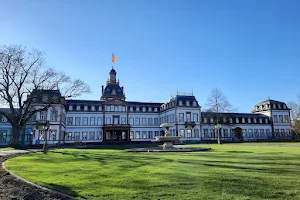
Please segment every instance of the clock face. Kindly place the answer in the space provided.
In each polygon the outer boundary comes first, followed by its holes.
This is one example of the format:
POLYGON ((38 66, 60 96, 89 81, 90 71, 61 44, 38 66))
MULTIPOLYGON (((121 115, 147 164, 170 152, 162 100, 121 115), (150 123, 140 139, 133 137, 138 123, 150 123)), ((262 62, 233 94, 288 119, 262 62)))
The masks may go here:
POLYGON ((106 91, 110 91, 109 87, 108 89, 107 87, 106 91))

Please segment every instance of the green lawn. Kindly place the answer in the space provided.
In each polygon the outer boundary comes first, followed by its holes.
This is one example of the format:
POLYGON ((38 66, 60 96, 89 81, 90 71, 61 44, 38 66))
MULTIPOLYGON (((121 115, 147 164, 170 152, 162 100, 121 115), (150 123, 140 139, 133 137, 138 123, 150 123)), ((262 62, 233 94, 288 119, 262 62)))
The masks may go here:
POLYGON ((37 184, 75 196, 79 199, 157 199, 231 199, 241 200, 246 199, 300 199, 300 146, 289 146, 251 146, 244 144, 225 144, 223 145, 190 145, 194 147, 200 146, 210 147, 214 150, 207 152, 179 153, 129 153, 119 149, 68 149, 52 151, 45 155, 41 153, 26 155, 11 159, 5 164, 9 169, 21 176, 37 184))

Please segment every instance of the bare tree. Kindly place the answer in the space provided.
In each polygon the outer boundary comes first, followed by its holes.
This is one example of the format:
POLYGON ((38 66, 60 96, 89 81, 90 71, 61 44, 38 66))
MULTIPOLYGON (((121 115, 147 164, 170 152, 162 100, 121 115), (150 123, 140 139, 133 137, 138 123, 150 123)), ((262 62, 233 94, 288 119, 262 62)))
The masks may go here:
POLYGON ((206 105, 207 111, 211 113, 213 118, 214 118, 215 124, 216 130, 217 128, 218 140, 218 144, 221 144, 221 124, 229 124, 228 120, 224 122, 223 117, 224 119, 224 113, 232 112, 231 111, 232 106, 231 105, 224 94, 223 94, 221 90, 217 88, 214 88, 211 92, 211 93, 208 97, 207 103, 206 105))
POLYGON ((35 113, 46 110, 59 100, 54 98, 46 101, 41 102, 36 106, 39 100, 45 95, 45 91, 58 90, 62 96, 71 96, 75 97, 91 91, 88 85, 79 79, 73 80, 68 76, 62 72, 59 72, 51 68, 46 68, 45 57, 43 53, 37 50, 28 51, 26 48, 19 46, 0 46, 0 103, 4 106, 9 107, 10 112, 5 112, 0 110, 0 114, 6 117, 8 121, 12 126, 12 145, 16 145, 19 143, 20 133, 27 123, 35 113))
POLYGON ((293 134, 297 135, 295 136, 300 136, 300 98, 300 94, 298 94, 298 101, 299 103, 297 103, 293 101, 287 103, 288 107, 292 110, 290 112, 291 120, 291 126, 293 134))

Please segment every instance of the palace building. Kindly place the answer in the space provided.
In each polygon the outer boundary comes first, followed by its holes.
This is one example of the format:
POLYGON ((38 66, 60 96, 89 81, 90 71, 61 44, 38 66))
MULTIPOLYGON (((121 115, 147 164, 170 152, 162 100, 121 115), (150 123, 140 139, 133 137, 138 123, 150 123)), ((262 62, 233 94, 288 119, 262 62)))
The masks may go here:
MULTIPOLYGON (((111 68, 106 86, 102 86, 102 96, 97 100, 69 100, 63 98, 58 90, 44 91, 43 99, 53 98, 57 98, 52 107, 47 110, 36 114, 24 131, 24 141, 28 144, 43 144, 47 140, 47 144, 65 144, 78 142, 106 144, 144 142, 151 142, 155 141, 155 137, 163 135, 164 131, 160 128, 160 124, 165 123, 172 123, 175 125, 170 130, 171 134, 175 136, 181 136, 181 142, 194 141, 210 141, 217 140, 219 130, 220 131, 222 140, 231 141, 235 141, 282 140, 291 138, 290 121, 290 110, 284 102, 269 100, 264 101, 255 105, 254 110, 250 113, 220 113, 202 112, 201 107, 194 94, 184 94, 178 93, 170 98, 169 102, 161 103, 130 101, 126 101, 124 89, 117 80, 117 72, 111 68)), ((10 144, 11 139, 11 126, 2 115, 0 125, 0 145, 10 144)))

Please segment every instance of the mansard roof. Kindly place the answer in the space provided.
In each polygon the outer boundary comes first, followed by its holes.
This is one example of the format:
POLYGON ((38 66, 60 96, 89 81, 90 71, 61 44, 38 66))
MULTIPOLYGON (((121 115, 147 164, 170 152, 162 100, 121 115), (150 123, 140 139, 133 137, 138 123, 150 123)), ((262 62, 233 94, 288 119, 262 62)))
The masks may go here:
POLYGON ((155 107, 159 107, 164 103, 152 102, 140 102, 128 101, 126 102, 130 105, 128 106, 146 106, 155 107))
MULTIPOLYGON (((268 118, 268 116, 261 114, 245 113, 219 113, 219 116, 226 117, 241 117, 248 118, 246 117, 259 118, 268 118)), ((215 116, 218 114, 214 112, 203 112, 200 114, 204 117, 210 117, 215 116)))
POLYGON ((102 102, 98 100, 76 100, 70 99, 72 100, 68 99, 70 100, 66 100, 67 104, 81 104, 81 105, 85 104, 89 105, 93 104, 94 105, 99 104, 97 105, 102 104, 102 102))
POLYGON ((127 102, 116 98, 113 98, 113 99, 105 101, 103 101, 103 104, 106 105, 127 105, 127 102))

